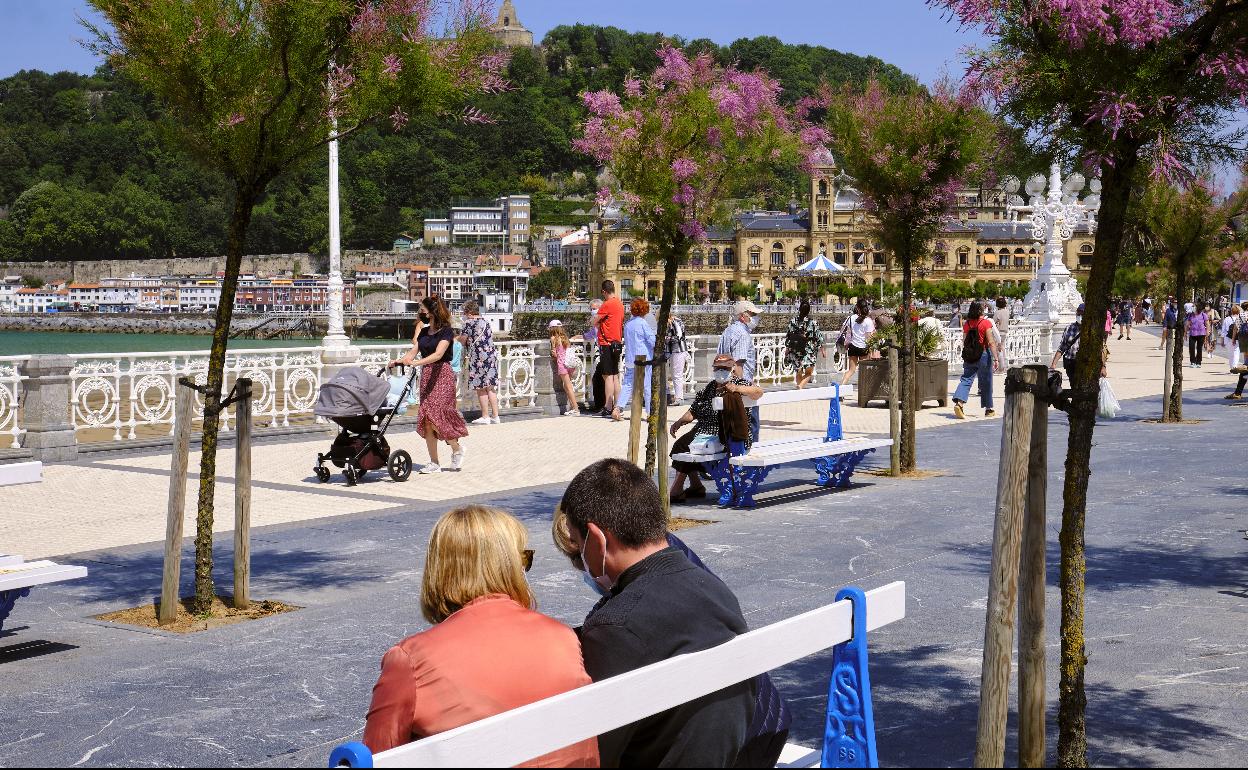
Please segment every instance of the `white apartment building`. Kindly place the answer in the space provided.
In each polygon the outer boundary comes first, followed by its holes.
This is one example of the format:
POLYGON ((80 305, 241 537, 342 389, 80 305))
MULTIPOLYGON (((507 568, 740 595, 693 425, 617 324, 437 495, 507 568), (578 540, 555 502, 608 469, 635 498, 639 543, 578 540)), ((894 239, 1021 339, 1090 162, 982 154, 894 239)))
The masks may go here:
POLYGON ((440 296, 450 309, 457 310, 464 302, 474 297, 473 287, 474 279, 474 262, 469 259, 451 259, 429 267, 429 294, 440 296))
POLYGON ((0 281, 0 312, 16 312, 16 297, 17 291, 23 287, 21 276, 4 276, 0 281))
POLYGON ((531 226, 531 201, 529 195, 506 195, 495 199, 492 203, 452 206, 447 219, 424 219, 424 243, 428 245, 442 245, 458 243, 474 243, 497 244, 510 248, 527 244, 530 238, 531 226))
POLYGON ((69 291, 59 286, 53 286, 49 285, 41 288, 19 288, 15 294, 15 311, 21 313, 44 313, 67 306, 69 302, 69 291))

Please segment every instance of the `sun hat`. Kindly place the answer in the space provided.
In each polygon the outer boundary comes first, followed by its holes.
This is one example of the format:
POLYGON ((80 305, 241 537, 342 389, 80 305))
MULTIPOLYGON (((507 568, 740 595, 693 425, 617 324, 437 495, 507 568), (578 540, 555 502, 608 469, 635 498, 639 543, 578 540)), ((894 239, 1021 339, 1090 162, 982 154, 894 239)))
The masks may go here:
POLYGON ((748 312, 754 315, 759 315, 761 312, 758 307, 754 305, 754 303, 748 300, 743 299, 736 302, 733 307, 733 312, 734 318, 744 312, 748 312))
POLYGON ((712 365, 712 369, 732 369, 738 363, 728 354, 719 354, 714 358, 712 365))
POLYGON ((548 325, 548 329, 558 328, 563 326, 562 322, 558 318, 550 321, 548 325))

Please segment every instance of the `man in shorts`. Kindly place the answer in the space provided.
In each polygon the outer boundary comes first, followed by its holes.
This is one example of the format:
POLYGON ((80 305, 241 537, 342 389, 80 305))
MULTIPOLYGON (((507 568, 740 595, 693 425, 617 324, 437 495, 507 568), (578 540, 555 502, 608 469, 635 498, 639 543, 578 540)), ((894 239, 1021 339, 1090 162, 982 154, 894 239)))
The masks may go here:
POLYGON ((621 386, 619 365, 623 347, 623 331, 624 309, 621 301, 616 294, 613 280, 604 280, 601 285, 603 301, 595 318, 601 372, 604 382, 605 401, 601 416, 610 417, 619 398, 621 386))

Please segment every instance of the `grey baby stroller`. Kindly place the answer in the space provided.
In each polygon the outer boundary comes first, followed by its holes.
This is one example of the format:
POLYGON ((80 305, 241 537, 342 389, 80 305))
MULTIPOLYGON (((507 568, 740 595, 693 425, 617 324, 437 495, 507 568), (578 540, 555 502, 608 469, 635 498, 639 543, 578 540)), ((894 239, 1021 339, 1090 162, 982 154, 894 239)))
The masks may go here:
POLYGON ((342 428, 327 454, 318 454, 314 472, 321 483, 329 482, 331 471, 325 465, 326 460, 343 470, 348 486, 353 486, 369 472, 386 468, 393 481, 407 481, 412 471, 412 458, 406 451, 398 450, 392 453, 384 435, 395 415, 405 410, 417 373, 415 367, 394 399, 390 383, 384 376, 384 370, 377 377, 360 367, 350 367, 344 369, 321 387, 314 409, 314 415, 332 420, 342 428))

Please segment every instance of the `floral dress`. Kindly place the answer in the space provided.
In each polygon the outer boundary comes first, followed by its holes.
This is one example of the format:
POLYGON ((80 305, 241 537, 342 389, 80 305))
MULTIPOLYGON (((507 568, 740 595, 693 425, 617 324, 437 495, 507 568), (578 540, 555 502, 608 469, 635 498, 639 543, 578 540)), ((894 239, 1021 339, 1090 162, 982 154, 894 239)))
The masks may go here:
POLYGON ((807 318, 803 320, 794 317, 790 321, 786 335, 786 341, 794 337, 795 333, 800 333, 804 339, 804 344, 800 351, 788 348, 786 343, 785 362, 786 367, 799 371, 808 369, 816 366, 818 354, 822 343, 821 335, 817 325, 813 318, 807 318))
POLYGON ((492 331, 488 320, 479 317, 465 319, 462 328, 462 333, 465 337, 468 362, 468 372, 469 386, 474 389, 481 389, 498 386, 499 365, 497 352, 492 339, 492 331))

